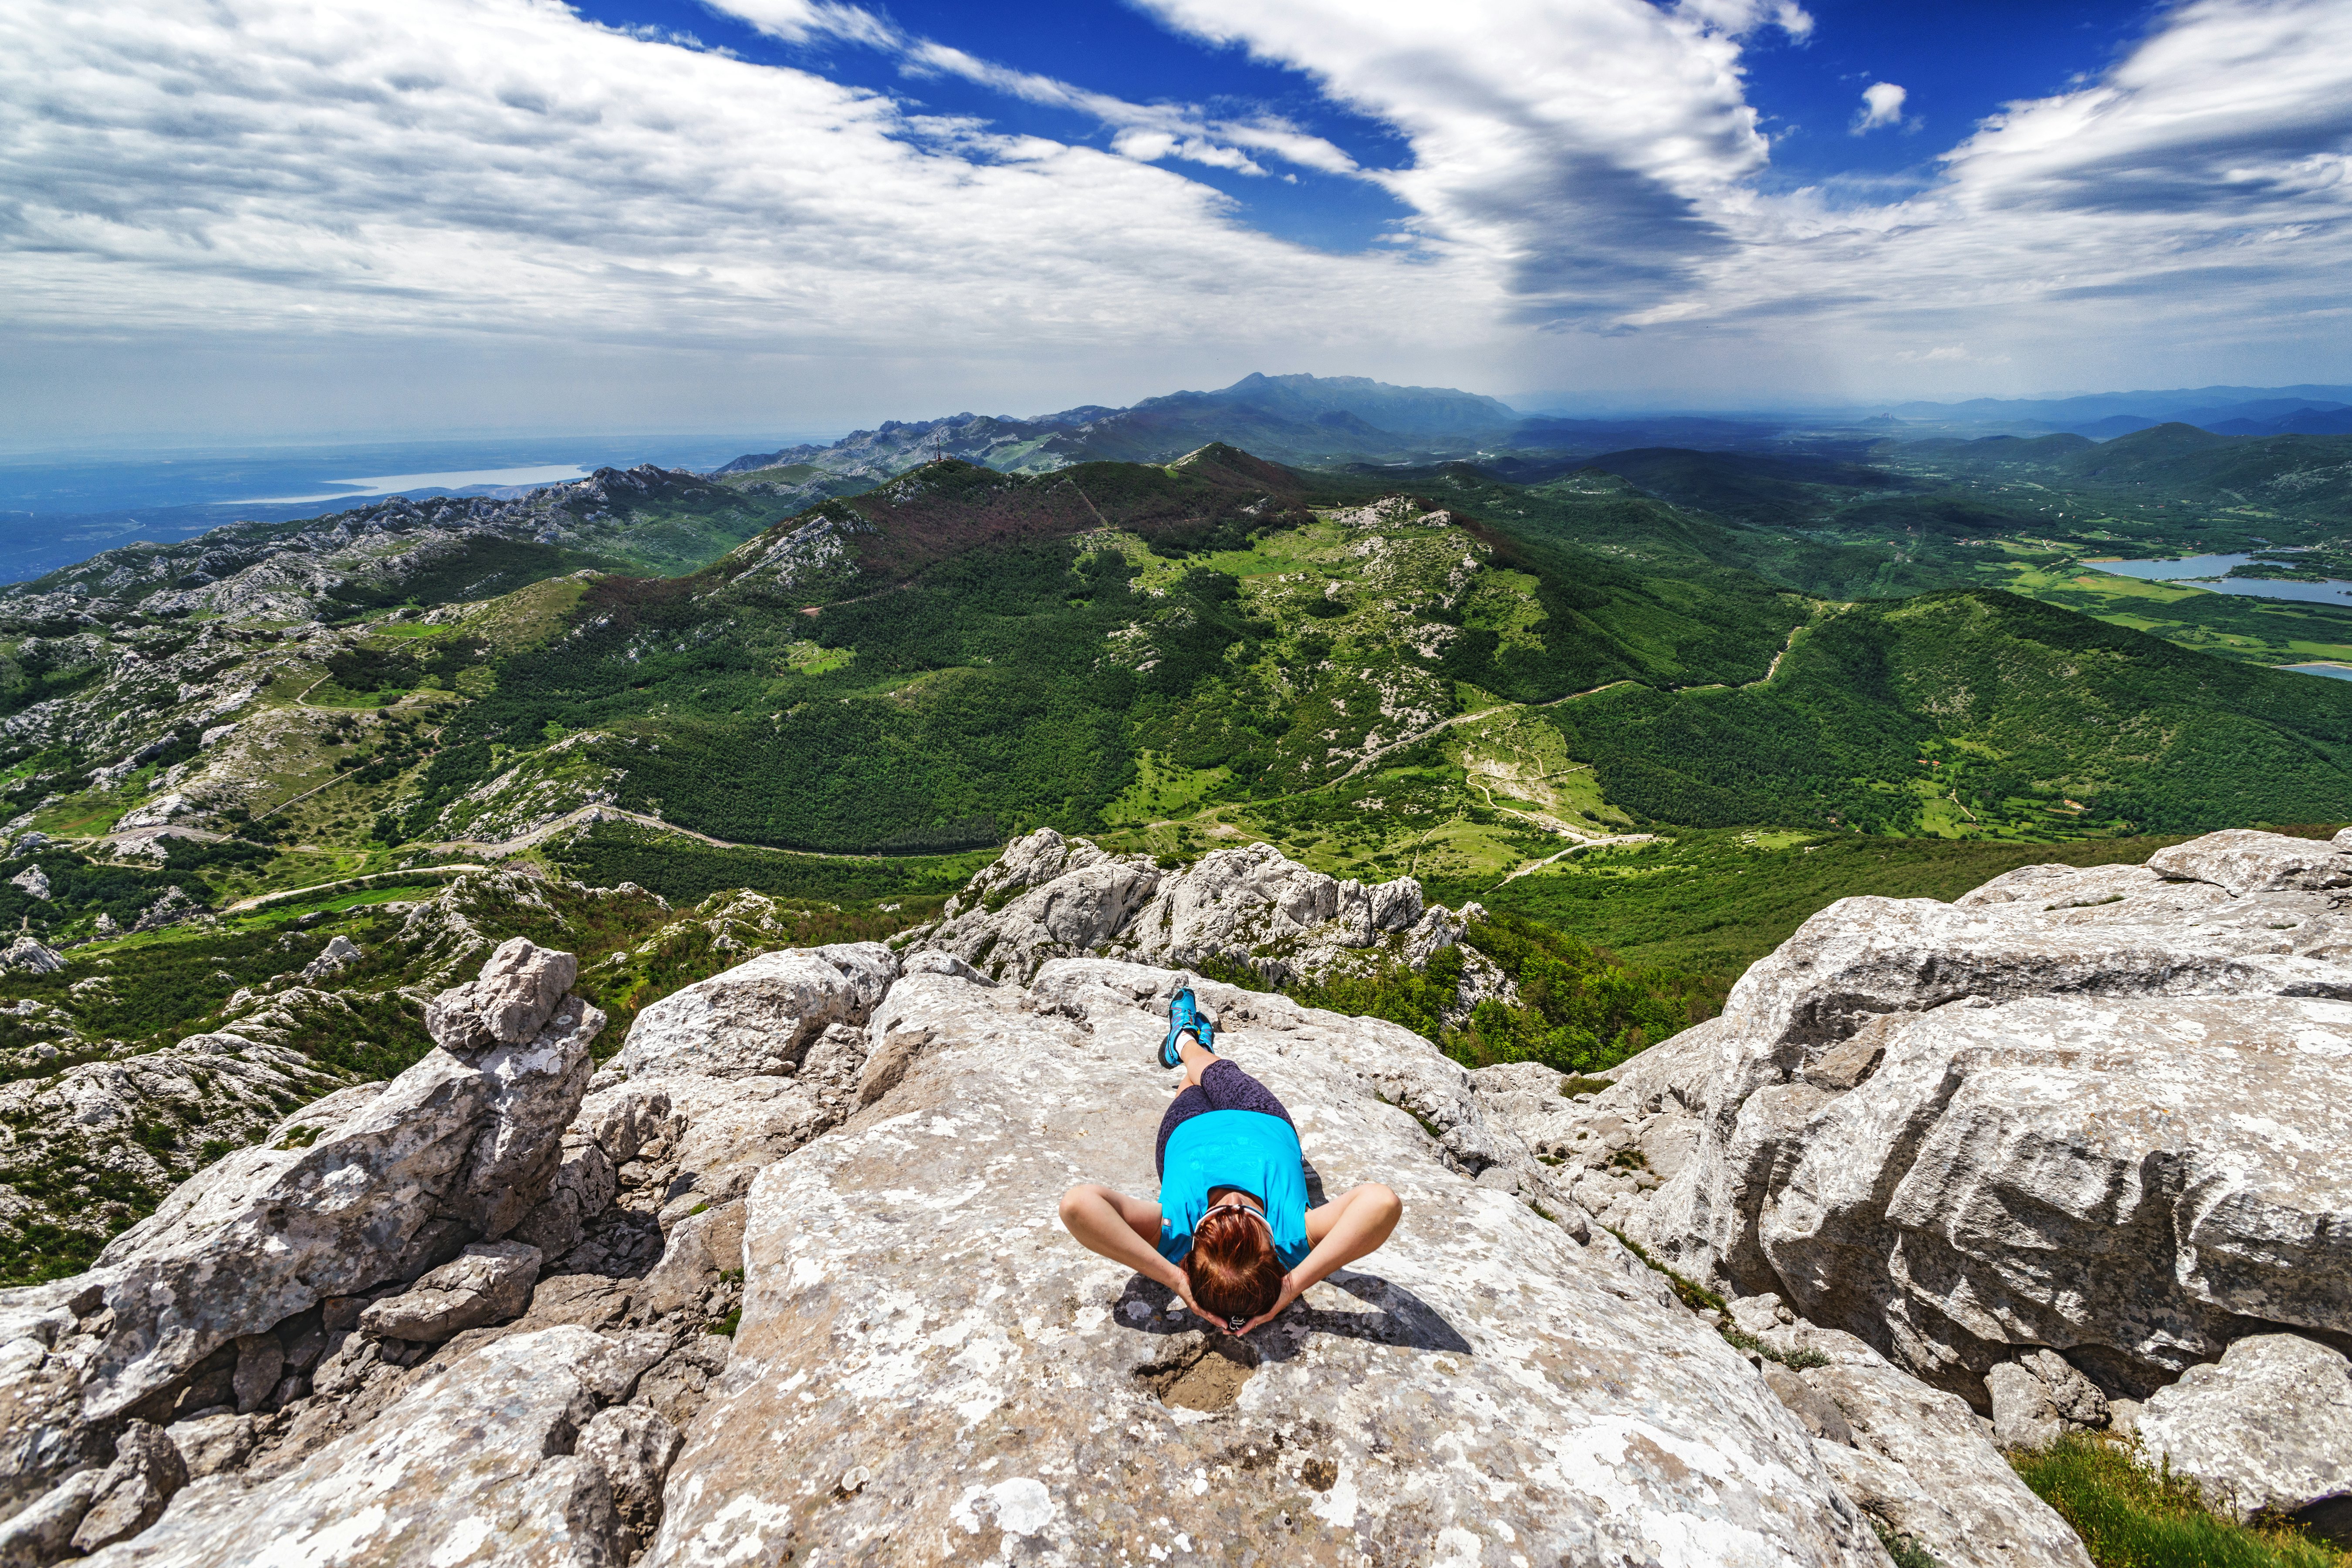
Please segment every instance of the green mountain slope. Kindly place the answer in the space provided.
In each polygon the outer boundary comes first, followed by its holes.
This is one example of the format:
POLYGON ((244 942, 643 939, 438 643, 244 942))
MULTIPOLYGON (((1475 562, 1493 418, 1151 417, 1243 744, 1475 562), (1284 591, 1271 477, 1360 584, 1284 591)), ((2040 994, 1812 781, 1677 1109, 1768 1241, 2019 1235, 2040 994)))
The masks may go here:
POLYGON ((1966 591, 1850 606, 1807 630, 1767 687, 1677 694, 1622 689, 1552 712, 1571 754, 1592 761, 1608 797, 1638 816, 1696 826, 1766 823, 1892 832, 2046 832, 2053 823, 2131 825, 2147 832, 2189 831, 2230 821, 2310 821, 2352 811, 2352 688, 2213 659, 1999 591, 1966 591))
MULTIPOLYGON (((1102 463, 1028 478, 945 460, 787 521, 692 576, 589 583, 561 637, 499 657, 488 689, 449 718, 437 753, 381 826, 392 837, 480 840, 511 832, 557 801, 601 798, 729 842, 840 852, 964 849, 1043 823, 1087 832, 1282 798, 1375 773, 1398 748, 1429 741, 1442 766, 1463 768, 1469 716, 1539 710, 1568 768, 1590 768, 1601 806, 1646 821, 2039 838, 2352 815, 2352 689, 2216 660, 2004 593, 1972 590, 1854 604, 1822 593, 1948 583, 1885 546, 1830 543, 1696 519, 1603 479, 1520 489, 1459 468, 1413 475, 1423 493, 1368 507, 1332 502, 1327 484, 1220 447, 1167 468, 1102 463)), ((1507 784, 1507 810, 1538 823, 1565 798, 1507 784)))

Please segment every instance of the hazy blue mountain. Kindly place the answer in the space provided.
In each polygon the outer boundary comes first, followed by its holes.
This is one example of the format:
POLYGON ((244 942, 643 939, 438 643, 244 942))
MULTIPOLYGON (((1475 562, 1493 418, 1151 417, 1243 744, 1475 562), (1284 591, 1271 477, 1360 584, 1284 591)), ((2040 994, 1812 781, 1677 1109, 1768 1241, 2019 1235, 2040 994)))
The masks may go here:
POLYGON ((2177 421, 2200 424, 2207 418, 2276 416, 2309 404, 2337 406, 2352 401, 2352 385, 2307 384, 2279 387, 2210 386, 2200 388, 2105 393, 2051 399, 1974 399, 1955 403, 1913 402, 1898 405, 1889 412, 1901 418, 1969 423, 2035 423, 2072 430, 2114 416, 2134 416, 2157 423, 2177 421))
POLYGON ((2305 406, 2284 415, 2271 418, 2238 417, 2208 424, 2190 420, 2219 435, 2266 436, 2292 434, 2320 435, 2352 434, 2352 408, 2305 406))

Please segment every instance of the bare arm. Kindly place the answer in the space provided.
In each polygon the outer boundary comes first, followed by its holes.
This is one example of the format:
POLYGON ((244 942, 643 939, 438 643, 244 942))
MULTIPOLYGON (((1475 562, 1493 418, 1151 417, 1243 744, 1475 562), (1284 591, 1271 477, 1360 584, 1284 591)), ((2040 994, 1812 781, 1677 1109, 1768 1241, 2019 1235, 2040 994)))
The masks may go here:
POLYGON ((1191 1311, 1200 1313, 1192 1300, 1186 1271, 1160 1254, 1156 1247, 1162 1217, 1159 1204, 1129 1196, 1099 1184, 1087 1184, 1070 1188, 1060 1200, 1059 1215, 1067 1231, 1085 1247, 1172 1289, 1191 1311))
POLYGON ((1306 1226, 1312 1249, 1307 1258, 1285 1276, 1281 1293, 1273 1308, 1246 1324, 1241 1331, 1245 1334, 1276 1318, 1307 1289, 1344 1265, 1365 1257, 1385 1243, 1402 1218, 1402 1201, 1385 1184, 1367 1184, 1353 1188, 1322 1207, 1307 1212, 1306 1226))

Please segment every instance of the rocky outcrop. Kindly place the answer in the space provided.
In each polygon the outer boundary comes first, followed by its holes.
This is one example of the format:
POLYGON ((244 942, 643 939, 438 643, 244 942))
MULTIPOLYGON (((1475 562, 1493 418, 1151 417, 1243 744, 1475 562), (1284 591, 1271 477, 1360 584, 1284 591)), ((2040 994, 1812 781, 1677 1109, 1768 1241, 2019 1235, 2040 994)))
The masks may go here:
MULTIPOLYGON (((26 1204, 21 1215, 0 1207, 0 1246, 30 1235, 18 1225, 118 1227, 131 1224, 137 1214, 122 1201, 127 1187, 156 1204, 182 1179, 182 1171, 137 1134, 166 1131, 191 1154, 207 1139, 231 1145, 256 1142, 289 1120, 282 1108, 347 1087, 349 1079, 270 1040, 226 1032, 193 1036, 163 1049, 78 1063, 46 1075, 0 1084, 0 1117, 14 1148, 61 1165, 68 1162, 113 1173, 109 1194, 26 1204)), ((61 1048, 81 1054, 113 1047, 77 1037, 66 1014, 35 1014, 19 1024, 44 1018, 58 1029, 57 1044, 31 1047, 56 1057, 61 1048)))
MULTIPOLYGON (((1013 841, 948 905, 940 922, 893 940, 903 949, 931 949, 950 953, 992 977, 1027 983, 1049 959, 1100 955, 1181 969, 1213 961, 1250 968, 1274 985, 1369 971, 1387 963, 1423 968, 1433 953, 1460 942, 1465 925, 1484 914, 1474 904, 1460 913, 1423 904, 1421 886, 1409 877, 1370 888, 1301 867, 1265 844, 1213 851, 1182 872, 1166 871, 1147 857, 1109 855, 1092 843, 1044 829, 1013 841)), ((1462 1017, 1484 996, 1510 996, 1510 984, 1481 955, 1467 953, 1457 1009, 1462 1017)))
POLYGON ((168 1563, 177 1568, 238 1568, 259 1561, 474 1563, 595 1568, 626 1562, 612 1479, 595 1456, 578 1451, 602 1405, 628 1393, 603 1354, 604 1342, 583 1328, 559 1327, 500 1339, 413 1390, 365 1429, 321 1447, 288 1474, 256 1487, 222 1475, 191 1485, 152 1530, 91 1560, 94 1568, 168 1563))
POLYGON ((764 1172, 750 1194, 744 1247, 750 1278, 734 1359, 677 1458, 652 1562, 667 1564, 856 1552, 886 1538, 1076 1563, 1255 1541, 1297 1559, 1373 1550, 1400 1561, 1468 1560, 1490 1541, 1538 1561, 1637 1554, 1670 1563, 1876 1563, 1869 1528, 1829 1482, 1808 1436, 1756 1374, 1604 1235, 1582 1245, 1497 1184, 1477 1181, 1374 1086, 1406 1057, 1471 1100, 1459 1070, 1403 1029, 1218 991, 1222 1047, 1286 1095, 1327 1189, 1380 1177, 1405 1198, 1406 1226, 1378 1258, 1311 1292, 1302 1309, 1229 1354, 1128 1272, 1076 1248, 1050 1220, 1061 1190, 1087 1176, 1148 1191, 1150 1133, 1167 1097, 1166 1077, 1147 1065, 1163 1023, 1151 1005, 1178 977, 1125 963, 1066 959, 1045 964, 1028 994, 932 973, 902 980, 876 1014, 877 1033, 932 1035, 898 1088, 843 1129, 764 1172))
MULTIPOLYGON (((1146 963, 1066 953, 991 976, 952 949, 851 947, 762 954, 697 987, 587 1090, 593 1018, 565 956, 509 942, 426 1009, 436 1051, 391 1084, 343 1088, 188 1184, 83 1277, 0 1295, 0 1530, 32 1562, 95 1548, 97 1563, 230 1563, 261 1552, 614 1565, 983 1555, 1076 1563, 1223 1550, 1290 1560, 1884 1563, 1882 1535, 1958 1568, 2087 1568, 2082 1546, 1998 1452, 2124 1419, 2229 1507, 2332 1521, 2352 1371, 2328 1345, 2341 1133, 2322 1087, 2352 1047, 2328 902, 2335 852, 2237 839, 2173 862, 2239 887, 2124 871, 2013 874, 1953 907, 1852 900, 1825 912, 1737 990, 1724 1016, 1623 1065, 1602 1088, 1527 1063, 1469 1073, 1411 1031, 1146 963), (1286 1098, 1318 1194, 1380 1179, 1407 1205, 1398 1235, 1246 1342, 1209 1335, 1163 1291, 1076 1247, 1051 1218, 1060 1192, 1090 1178, 1141 1193, 1171 1077, 1151 1065, 1171 994, 1189 984, 1218 1024, 1219 1047, 1286 1098), (1691 1310, 1610 1227, 1740 1292, 1723 1312, 1691 1310)), ((1312 934, 1357 907, 1256 855, 1167 921, 1212 931, 1228 907, 1312 934)), ((1120 864, 1072 843, 1033 845, 962 912, 991 918, 1120 864)), ((1403 937, 1431 913, 1381 914, 1365 889, 1361 930, 1403 937)), ((474 941, 446 921, 420 946, 474 941)))
POLYGON ((329 980, 362 958, 362 952, 345 936, 336 934, 301 973, 304 980, 314 984, 329 980))
POLYGON ((64 957, 29 935, 18 935, 4 952, 0 952, 0 967, 36 973, 55 973, 67 967, 64 957))
POLYGON ((2139 1414, 2136 1429, 2148 1457, 2194 1479, 2215 1510, 2246 1521, 2266 1516, 2293 1518, 2341 1542, 2352 1543, 2352 1363, 2336 1350, 2294 1334, 2255 1334, 2234 1342, 2217 1363, 2190 1368, 2179 1382, 2152 1394, 2139 1414))
POLYGON ((860 1027, 898 972, 898 959, 885 945, 868 942, 765 953, 710 979, 682 988, 647 1007, 633 1024, 617 1065, 630 1079, 684 1072, 722 1079, 791 1074, 828 1026, 860 1027))
POLYGON ((1574 1191, 1661 1256, 1737 1293, 1774 1291, 1808 1320, 1861 1336, 1910 1372, 2032 1426, 2073 1418, 2020 1382, 2019 1356, 2053 1350, 2105 1397, 2140 1398, 2250 1333, 2287 1324, 2324 1334, 2352 1331, 2352 1161, 2341 1074, 2352 1053, 2352 927, 2332 889, 2352 874, 2352 834, 2333 844, 2232 831, 2166 849, 2146 867, 2027 867, 1952 903, 1849 898, 1822 911, 1739 982, 1721 1016, 1627 1062, 1601 1093, 1534 1110, 1497 1097, 1497 1112, 1571 1172, 1574 1191), (1628 1152, 1661 1152, 1653 1185, 1595 1174, 1628 1152))
POLYGON ((499 949, 478 985, 442 994, 432 1010, 442 1046, 389 1084, 356 1084, 303 1108, 258 1144, 226 1155, 176 1189, 153 1215, 115 1238, 88 1274, 52 1285, 0 1293, 0 1335, 20 1348, 0 1384, 12 1448, 11 1483, 37 1489, 121 1444, 126 1418, 159 1422, 232 1401, 243 1410, 299 1395, 281 1383, 292 1339, 303 1369, 320 1358, 321 1346, 303 1343, 310 1314, 385 1284, 414 1279, 476 1239, 499 1237, 545 1195, 589 1076, 588 1049, 604 1016, 564 992, 572 961, 517 939, 499 949))

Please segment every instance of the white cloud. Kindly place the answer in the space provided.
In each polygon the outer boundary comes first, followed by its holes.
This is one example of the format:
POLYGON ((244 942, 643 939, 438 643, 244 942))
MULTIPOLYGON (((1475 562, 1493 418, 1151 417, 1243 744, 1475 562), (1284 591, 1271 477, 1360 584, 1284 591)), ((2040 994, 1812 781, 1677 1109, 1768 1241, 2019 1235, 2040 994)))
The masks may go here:
POLYGON ((1459 9, 1360 0, 1139 0, 1174 27, 1307 73, 1338 101, 1393 125, 1411 144, 1409 165, 1370 174, 1412 208, 1428 249, 1476 266, 1513 300, 1512 314, 1529 321, 1596 321, 1683 291, 1696 263, 1731 243, 1708 205, 1767 162, 1767 148, 1738 74, 1738 37, 1773 15, 1750 0, 1695 0, 1667 13, 1639 0, 1487 0, 1468 25, 1459 9))
POLYGON ((2007 107, 1943 156, 1939 178, 1899 201, 1873 191, 1759 193, 1770 150, 1746 97, 1740 54, 1766 28, 1801 40, 1811 18, 1766 0, 1472 0, 1444 10, 1402 0, 1137 0, 1174 28, 1300 72, 1337 104, 1392 127, 1406 147, 1395 168, 1362 168, 1334 142, 1271 114, 1132 101, 909 37, 876 10, 812 0, 725 0, 725 9, 796 44, 846 43, 1089 117, 1108 132, 1108 150, 1005 132, 797 70, 590 25, 553 0, 19 0, 0 9, 0 311, 11 341, 13 417, 79 363, 152 364, 159 344, 322 345, 300 375, 353 400, 391 364, 466 363, 465 384, 530 395, 501 366, 608 348, 643 387, 694 385, 691 365, 725 366, 813 412, 850 384, 908 389, 883 411, 919 412, 944 392, 944 360, 979 387, 1043 385, 1048 365, 1089 367, 1080 396, 1160 390, 1193 367, 1345 370, 1495 386, 1674 374, 1731 393, 1867 367, 2085 383, 2102 374, 2252 380, 2248 356, 2304 357, 2345 342, 2352 216, 2352 8, 2336 0, 2194 0, 2161 13, 2145 42, 2067 93, 2007 107), (1305 169, 1378 182, 1412 216, 1363 255, 1333 256, 1282 243, 1243 224, 1236 204, 1178 172, 1188 163, 1251 174, 1305 169))
MULTIPOLYGON (((803 71, 760 66, 589 26, 551 0, 403 0, 398 5, 317 7, 295 0, 20 0, 0 21, 0 249, 12 321, 42 332, 442 331, 572 332, 631 342, 776 343, 860 353, 950 342, 973 352, 1146 343, 1270 320, 1349 338, 1353 312, 1421 289, 1423 276, 1399 258, 1317 257, 1237 225, 1212 189, 1107 153, 909 113, 888 99, 803 71)), ((847 7, 770 4, 775 28, 862 26, 847 7)))
POLYGON ((1890 356, 1895 363, 1907 364, 2006 364, 2012 361, 2009 354, 1983 355, 1971 353, 1965 345, 1948 344, 1924 350, 1899 350, 1890 356))
POLYGON ((762 31, 794 43, 826 35, 873 47, 896 57, 909 77, 954 76, 1034 103, 1066 109, 1095 119, 1114 131, 1113 151, 1146 163, 1171 157, 1264 177, 1268 173, 1242 149, 1255 150, 1319 172, 1348 174, 1358 173, 1353 160, 1326 139, 1310 135, 1270 115, 1243 120, 1211 117, 1194 106, 1138 104, 1037 73, 1017 70, 931 39, 910 35, 860 7, 798 0, 705 0, 715 9, 750 22, 762 31))
POLYGON ((1875 128, 1901 124, 1907 91, 1900 85, 1882 81, 1874 83, 1863 91, 1864 107, 1858 110, 1851 129, 1853 134, 1861 135, 1875 128))
POLYGON ((1677 0, 1676 13, 1709 28, 1735 37, 1747 36, 1769 25, 1800 40, 1810 37, 1815 20, 1792 0, 1677 0))

